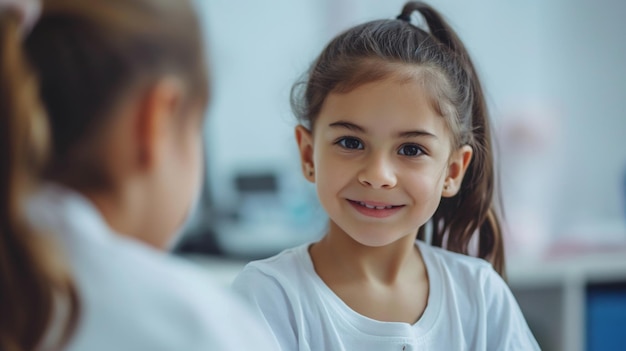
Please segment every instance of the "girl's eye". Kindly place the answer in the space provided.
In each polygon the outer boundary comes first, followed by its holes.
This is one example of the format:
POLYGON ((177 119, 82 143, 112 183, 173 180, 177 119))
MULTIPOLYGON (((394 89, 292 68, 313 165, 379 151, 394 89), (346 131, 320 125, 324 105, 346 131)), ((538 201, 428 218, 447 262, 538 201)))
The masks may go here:
POLYGON ((338 144, 342 147, 346 149, 352 149, 354 150, 359 149, 363 149, 363 145, 361 141, 358 139, 350 137, 345 137, 340 139, 337 143, 338 144))
POLYGON ((406 144, 400 147, 399 154, 405 156, 417 156, 421 154, 423 154, 423 150, 417 145, 413 144, 406 144))

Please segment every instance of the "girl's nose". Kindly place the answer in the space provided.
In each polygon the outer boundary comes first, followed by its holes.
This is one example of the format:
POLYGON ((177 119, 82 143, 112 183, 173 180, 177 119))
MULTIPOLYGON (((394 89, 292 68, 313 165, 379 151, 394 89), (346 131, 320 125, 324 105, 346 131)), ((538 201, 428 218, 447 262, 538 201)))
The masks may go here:
POLYGON ((396 186, 397 180, 395 170, 391 162, 383 155, 372 155, 358 174, 358 180, 361 184, 375 189, 392 188, 396 186))

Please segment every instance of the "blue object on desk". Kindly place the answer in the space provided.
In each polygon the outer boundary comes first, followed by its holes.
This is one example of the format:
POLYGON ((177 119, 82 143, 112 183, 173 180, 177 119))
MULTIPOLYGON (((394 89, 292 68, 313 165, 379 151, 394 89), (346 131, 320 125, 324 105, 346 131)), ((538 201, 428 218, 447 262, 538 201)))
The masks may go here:
POLYGON ((591 351, 605 351, 626 350, 626 280, 625 282, 598 284, 588 284, 586 291, 586 350, 591 351))

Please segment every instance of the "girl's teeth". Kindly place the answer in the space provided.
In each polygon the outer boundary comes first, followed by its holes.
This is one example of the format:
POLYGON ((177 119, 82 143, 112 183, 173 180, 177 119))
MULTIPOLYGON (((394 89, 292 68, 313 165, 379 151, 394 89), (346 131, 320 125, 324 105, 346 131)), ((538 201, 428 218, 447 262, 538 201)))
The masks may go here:
POLYGON ((369 205, 363 202, 359 202, 360 205, 370 209, 378 209, 376 210, 390 209, 394 206, 391 205, 387 206, 377 206, 369 205))

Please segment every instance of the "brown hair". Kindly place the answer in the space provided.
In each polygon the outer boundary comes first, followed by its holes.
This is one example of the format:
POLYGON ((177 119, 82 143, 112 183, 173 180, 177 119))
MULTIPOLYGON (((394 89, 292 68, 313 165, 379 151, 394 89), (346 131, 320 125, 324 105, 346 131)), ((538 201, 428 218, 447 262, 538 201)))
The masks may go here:
MULTIPOLYGON (((470 145, 473 149, 473 156, 458 194, 451 198, 443 198, 432 219, 433 227, 432 245, 468 255, 471 239, 478 234, 478 256, 490 260, 497 272, 504 275, 504 253, 501 235, 501 227, 497 213, 494 189, 495 175, 488 112, 482 88, 474 66, 465 47, 453 30, 438 12, 423 2, 412 1, 406 4, 397 19, 372 21, 354 27, 335 37, 326 47, 309 70, 304 80, 295 84, 292 90, 292 107, 300 123, 313 131, 316 118, 328 94, 334 92, 347 92, 365 83, 377 81, 413 68, 412 77, 418 77, 423 80, 433 96, 434 107, 445 118, 452 133, 454 146, 470 145), (416 11, 420 13, 428 26, 428 32, 411 23, 411 15, 416 11)), ((425 239, 425 229, 424 225, 418 231, 418 238, 425 239)))
POLYGON ((0 12, 0 149, 0 319, 0 349, 8 351, 30 351, 51 340, 56 346, 64 344, 75 330, 80 314, 79 298, 68 268, 46 238, 29 226, 24 210, 26 198, 42 178, 49 176, 75 187, 92 187, 105 185, 107 178, 106 171, 91 157, 92 145, 111 116, 112 110, 124 95, 149 84, 165 74, 173 74, 183 79, 186 84, 189 102, 206 104, 208 97, 208 80, 200 26, 189 2, 161 0, 44 0, 42 17, 25 39, 20 27, 20 15, 17 11, 4 10, 0 12), (51 332, 51 321, 59 311, 64 316, 61 337, 48 340, 51 332))
POLYGON ((26 51, 38 74, 41 84, 41 96, 48 112, 52 135, 51 161, 47 169, 47 176, 79 189, 107 186, 109 180, 107 171, 94 149, 121 98, 132 92, 148 86, 163 75, 172 74, 181 78, 186 84, 188 103, 206 103, 208 99, 208 79, 200 25, 189 2, 166 0, 95 0, 86 2, 81 0, 50 0, 44 3, 43 15, 25 42, 26 51))
POLYGON ((79 308, 76 291, 66 269, 60 265, 45 239, 29 227, 24 214, 24 200, 36 184, 43 166, 48 139, 48 131, 44 111, 38 99, 38 84, 35 76, 27 64, 21 48, 22 36, 18 12, 4 11, 0 13, 0 69, 2 76, 0 83, 0 139, 2 143, 0 150, 0 216, 1 220, 0 235, 0 319, 0 349, 10 351, 21 351, 32 350, 39 346, 46 334, 55 310, 55 296, 61 296, 68 300, 70 313, 61 340, 66 339, 77 322, 79 308))

